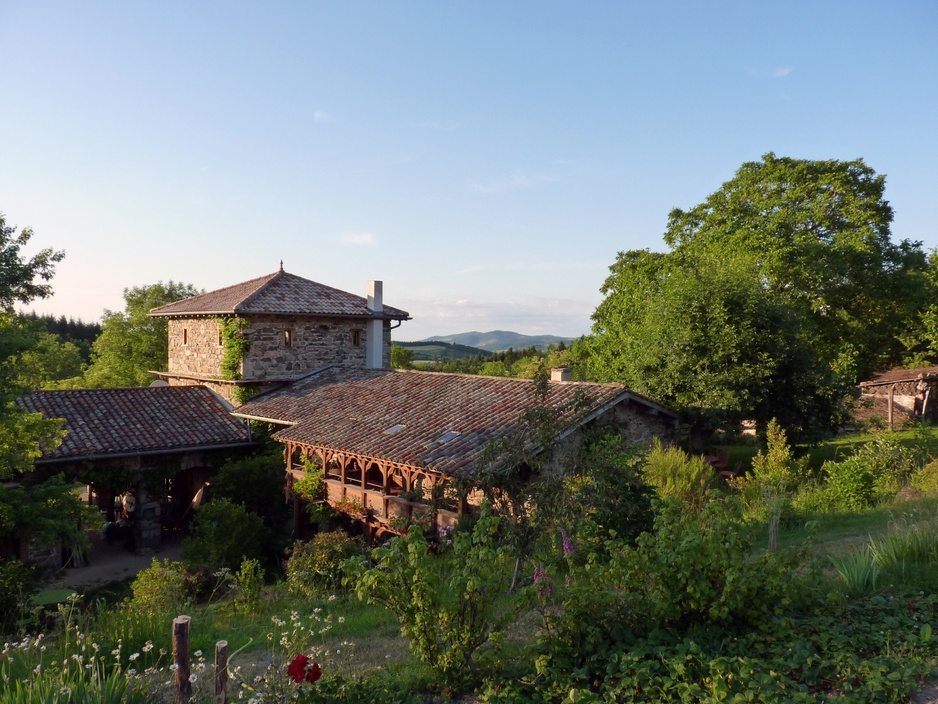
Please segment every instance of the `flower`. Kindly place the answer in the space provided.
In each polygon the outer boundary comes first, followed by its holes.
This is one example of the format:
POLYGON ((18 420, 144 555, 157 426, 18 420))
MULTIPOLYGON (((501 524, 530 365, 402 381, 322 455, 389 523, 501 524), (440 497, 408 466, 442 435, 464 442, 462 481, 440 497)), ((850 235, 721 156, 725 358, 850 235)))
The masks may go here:
POLYGON ((306 673, 305 677, 305 681, 309 683, 313 683, 322 677, 322 672, 319 663, 314 663, 310 669, 306 673))
POLYGON ((309 658, 305 655, 301 654, 296 657, 289 665, 287 671, 288 674, 296 684, 302 682, 305 674, 306 668, 309 662, 309 658))
POLYGON ((192 683, 196 682, 198 678, 196 674, 194 673, 193 673, 189 676, 188 680, 191 684, 192 683))
POLYGON ((321 667, 318 663, 314 663, 309 667, 310 659, 306 655, 302 654, 296 657, 289 665, 287 671, 288 675, 292 678, 295 683, 299 684, 303 682, 312 683, 318 681, 322 675, 321 667))

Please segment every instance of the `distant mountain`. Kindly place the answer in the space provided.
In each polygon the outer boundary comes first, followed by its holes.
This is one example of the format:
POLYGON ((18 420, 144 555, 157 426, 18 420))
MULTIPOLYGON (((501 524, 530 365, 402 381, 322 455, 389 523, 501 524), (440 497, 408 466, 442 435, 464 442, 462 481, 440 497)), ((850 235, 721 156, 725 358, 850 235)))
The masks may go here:
POLYGON ((393 344, 412 350, 414 362, 424 362, 440 360, 453 360, 479 356, 484 357, 490 356, 491 352, 481 349, 464 345, 453 344, 437 340, 428 340, 413 342, 402 342, 394 341, 393 344))
POLYGON ((562 341, 567 345, 571 344, 575 338, 567 338, 550 335, 526 335, 508 331, 496 331, 486 332, 470 332, 444 336, 435 336, 426 338, 426 342, 444 342, 456 345, 464 345, 477 348, 491 352, 501 352, 511 348, 518 350, 533 347, 544 350, 550 345, 556 345, 562 341))

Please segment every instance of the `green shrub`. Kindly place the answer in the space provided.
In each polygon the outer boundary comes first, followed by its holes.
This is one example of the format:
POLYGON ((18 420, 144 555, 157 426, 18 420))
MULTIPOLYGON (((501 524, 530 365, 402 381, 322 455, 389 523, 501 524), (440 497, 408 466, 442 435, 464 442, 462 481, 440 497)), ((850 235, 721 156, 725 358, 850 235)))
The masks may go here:
POLYGON ((236 587, 236 593, 235 602, 238 609, 243 612, 254 613, 257 609, 264 584, 264 571, 259 561, 255 559, 247 559, 242 562, 240 569, 235 577, 236 587))
POLYGON ((909 478, 909 484, 915 489, 929 495, 938 494, 938 460, 932 460, 909 478))
POLYGON ((131 608, 138 613, 150 617, 172 612, 179 613, 183 611, 195 596, 195 579, 187 571, 184 564, 180 562, 171 562, 167 559, 160 561, 154 557, 150 567, 139 572, 131 585, 133 595, 130 602, 131 608))
POLYGON ((183 559, 195 566, 212 571, 224 567, 232 570, 238 569, 244 559, 263 559, 268 536, 261 518, 251 513, 243 506, 224 499, 216 499, 198 508, 195 514, 189 536, 183 540, 183 559))
POLYGON ((15 560, 0 561, 0 634, 13 634, 17 629, 17 621, 23 614, 23 610, 29 595, 39 586, 39 577, 38 570, 34 565, 15 560))
POLYGON ((700 456, 690 455, 679 448, 673 446, 663 447, 660 439, 655 438, 653 446, 646 458, 642 473, 646 482, 653 487, 661 498, 676 498, 692 502, 700 502, 709 488, 717 485, 719 477, 715 469, 700 456))
POLYGON ((875 590, 881 571, 881 566, 870 548, 864 546, 858 549, 853 549, 847 555, 831 558, 832 563, 844 584, 846 592, 851 595, 859 595, 871 593, 875 590))
POLYGON ((822 467, 827 477, 828 495, 834 508, 846 511, 860 511, 873 505, 875 494, 875 479, 862 458, 854 456, 840 462, 826 461, 822 467))
POLYGON ((432 552, 422 530, 412 525, 406 535, 393 539, 385 546, 371 551, 375 566, 366 570, 359 561, 348 561, 349 577, 354 580, 359 598, 383 605, 395 614, 414 654, 442 676, 446 682, 465 678, 475 651, 498 630, 494 604, 508 584, 510 551, 496 544, 500 518, 492 516, 490 506, 485 502, 480 518, 470 533, 454 532, 451 549, 439 555, 432 552))
POLYGON ((286 567, 288 585, 290 592, 310 597, 329 595, 340 589, 343 575, 343 563, 350 558, 365 554, 365 547, 361 540, 352 537, 342 530, 317 533, 310 542, 298 541, 294 543, 293 550, 286 567))

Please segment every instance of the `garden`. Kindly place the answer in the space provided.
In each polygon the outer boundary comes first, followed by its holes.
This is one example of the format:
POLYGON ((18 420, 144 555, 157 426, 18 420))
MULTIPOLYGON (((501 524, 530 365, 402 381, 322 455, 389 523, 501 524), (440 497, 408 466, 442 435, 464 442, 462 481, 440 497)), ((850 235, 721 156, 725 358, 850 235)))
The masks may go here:
MULTIPOLYGON (((922 424, 901 432, 856 433, 803 451, 790 446, 784 432, 772 422, 761 445, 738 440, 726 448, 744 472, 726 482, 701 458, 674 447, 637 448, 598 432, 563 457, 564 473, 540 473, 535 481, 480 471, 471 482, 487 499, 454 530, 436 533, 419 524, 380 546, 367 546, 321 504, 311 503, 314 537, 291 545, 276 541, 276 503, 265 508, 256 490, 239 502, 239 474, 263 474, 264 461, 255 459, 222 469, 219 497, 200 511, 180 563, 156 560, 133 581, 71 598, 54 609, 31 604, 29 570, 9 561, 0 576, 6 640, 0 659, 0 699, 5 702, 177 702, 180 654, 174 653, 174 617, 191 616, 185 660, 192 702, 216 702, 213 655, 220 640, 227 644, 227 701, 270 702, 769 702, 906 702, 931 679, 938 647, 938 430, 922 424)), ((315 478, 299 488, 315 501, 315 478)))

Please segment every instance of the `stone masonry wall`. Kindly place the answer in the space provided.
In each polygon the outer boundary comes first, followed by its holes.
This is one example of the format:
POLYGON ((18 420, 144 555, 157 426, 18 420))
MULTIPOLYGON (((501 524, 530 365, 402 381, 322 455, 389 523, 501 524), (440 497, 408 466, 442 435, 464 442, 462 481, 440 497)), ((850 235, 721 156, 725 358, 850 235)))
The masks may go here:
MULTIPOLYGON (((290 379, 299 377, 313 370, 331 365, 363 368, 366 362, 367 334, 365 321, 343 318, 314 318, 295 316, 250 316, 245 333, 250 343, 242 367, 242 377, 247 380, 290 379), (286 343, 284 331, 291 331, 291 343, 286 343)), ((169 319, 169 372, 220 378, 224 349, 219 343, 219 323, 213 318, 169 319)), ((384 322, 383 365, 389 368, 391 337, 390 322, 384 322)))
MULTIPOLYGON (((364 367, 366 363, 367 333, 364 321, 340 318, 314 318, 279 316, 255 316, 250 318, 246 333, 250 342, 250 347, 245 357, 243 375, 244 379, 286 379, 299 377, 315 369, 331 365, 350 367, 364 367), (291 344, 287 344, 284 333, 291 331, 291 344)), ((383 356, 386 367, 390 362, 390 322, 384 324, 384 343, 383 356)))
POLYGON ((220 376, 221 363, 224 355, 224 348, 219 343, 219 322, 212 318, 169 319, 169 361, 168 370, 172 372, 216 376, 220 376))

